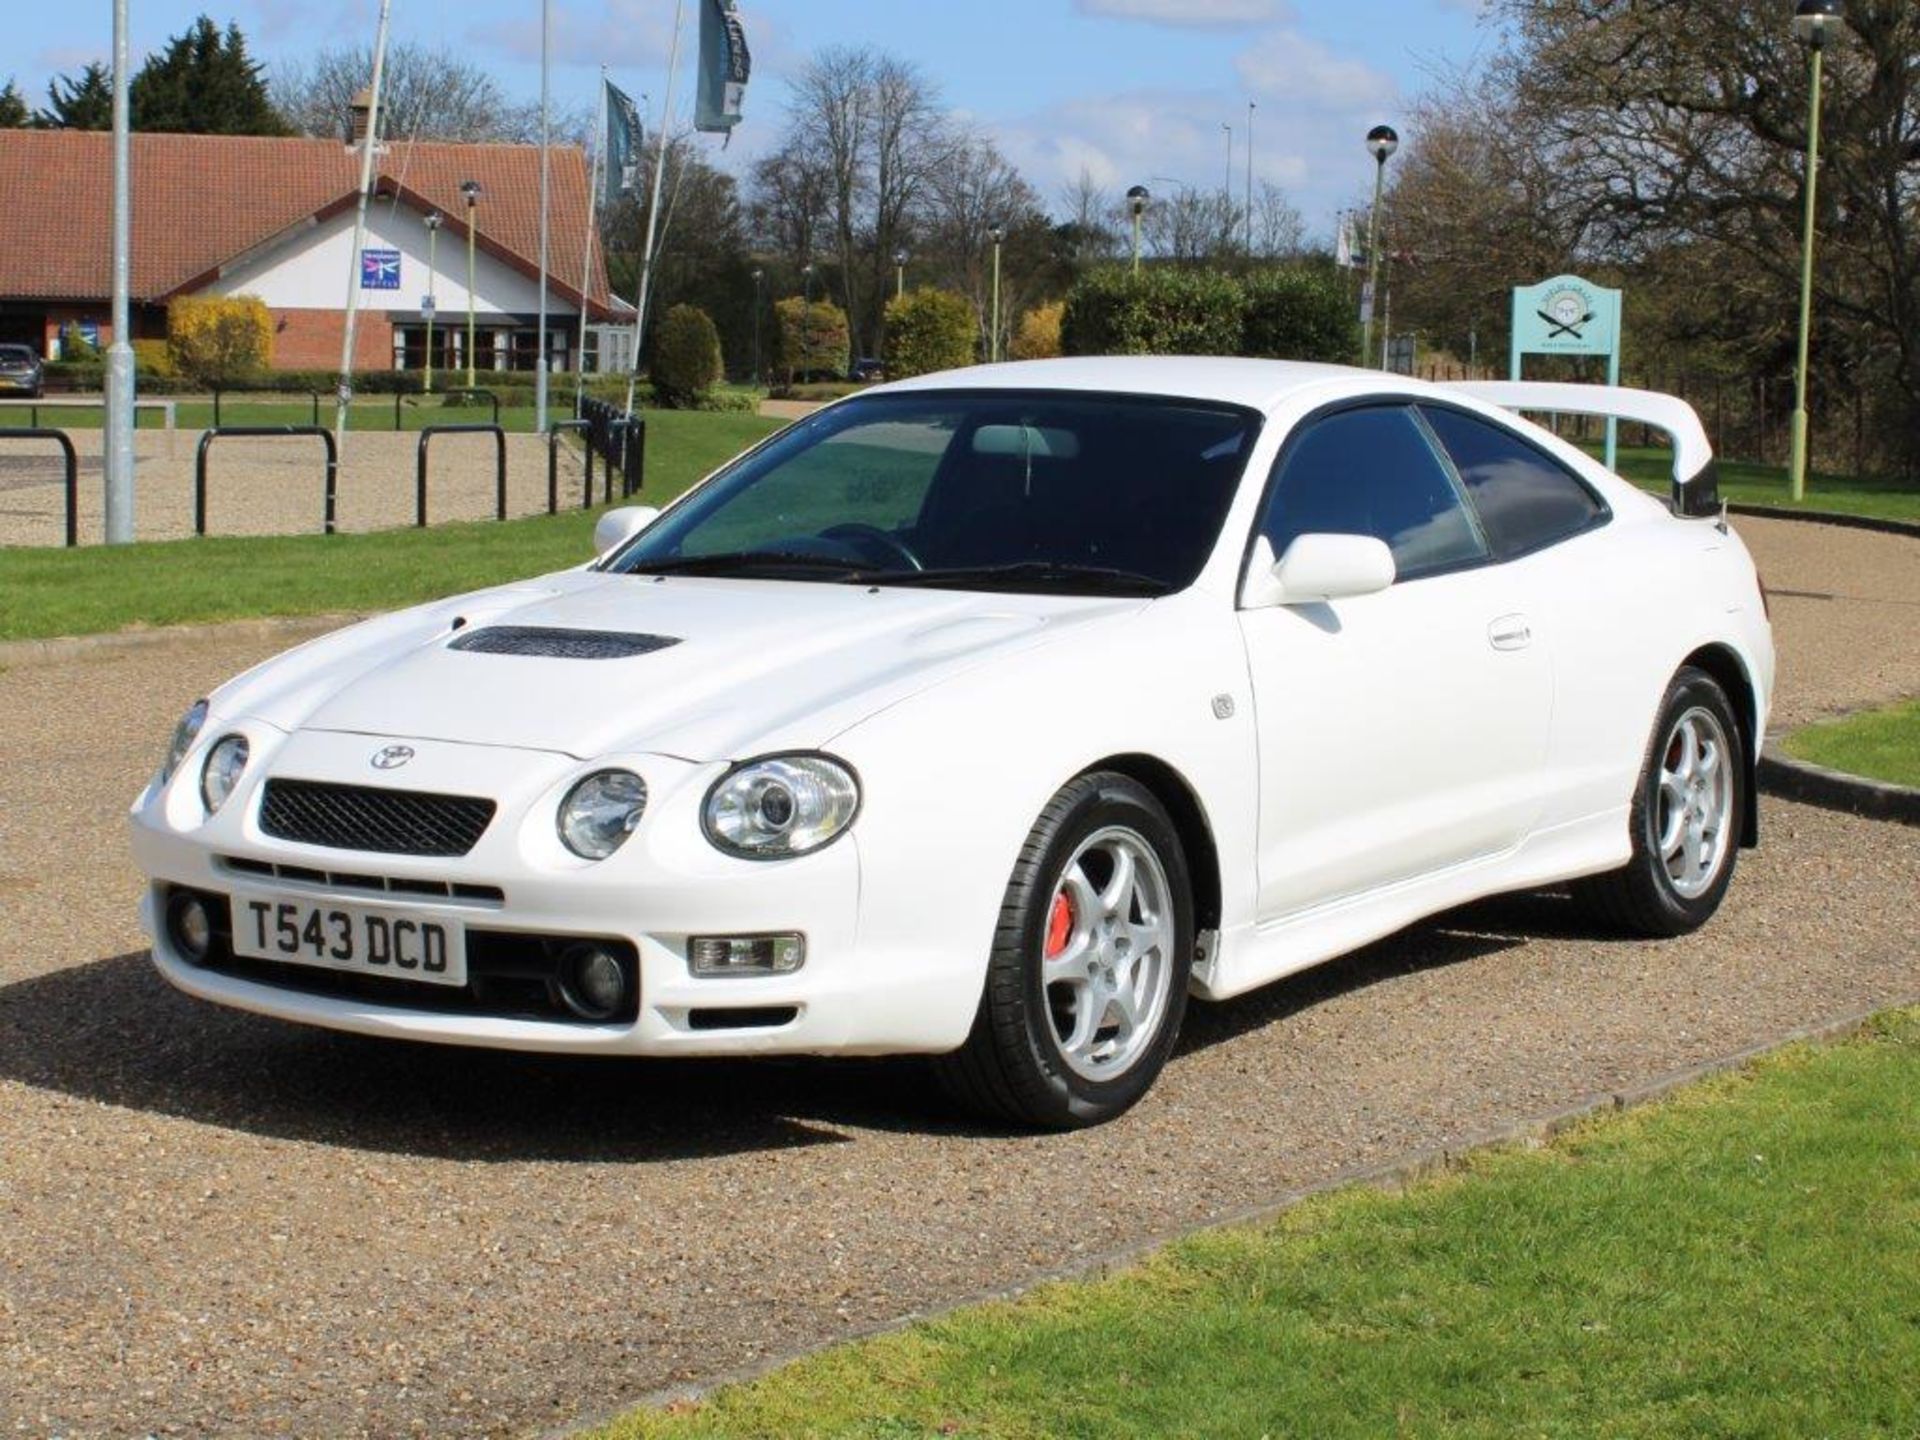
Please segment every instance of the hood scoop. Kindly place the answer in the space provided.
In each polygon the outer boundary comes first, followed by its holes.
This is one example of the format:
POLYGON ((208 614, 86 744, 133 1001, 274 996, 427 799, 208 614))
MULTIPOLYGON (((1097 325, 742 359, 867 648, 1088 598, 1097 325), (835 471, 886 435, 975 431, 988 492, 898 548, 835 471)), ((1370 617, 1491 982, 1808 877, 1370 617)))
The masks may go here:
POLYGON ((638 633, 547 627, 491 626, 464 633, 447 645, 450 650, 489 654, 577 660, 605 660, 631 658, 665 649, 682 643, 678 638, 638 633))

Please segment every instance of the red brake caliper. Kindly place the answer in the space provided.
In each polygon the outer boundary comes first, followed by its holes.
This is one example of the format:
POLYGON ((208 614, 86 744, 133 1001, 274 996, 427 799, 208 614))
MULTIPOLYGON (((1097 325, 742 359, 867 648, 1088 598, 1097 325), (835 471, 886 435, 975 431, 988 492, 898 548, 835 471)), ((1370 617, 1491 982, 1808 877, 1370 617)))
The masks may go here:
POLYGON ((1072 905, 1066 893, 1063 891, 1055 894, 1049 914, 1044 945, 1045 958, 1052 958, 1064 952, 1072 933, 1074 918, 1072 905))

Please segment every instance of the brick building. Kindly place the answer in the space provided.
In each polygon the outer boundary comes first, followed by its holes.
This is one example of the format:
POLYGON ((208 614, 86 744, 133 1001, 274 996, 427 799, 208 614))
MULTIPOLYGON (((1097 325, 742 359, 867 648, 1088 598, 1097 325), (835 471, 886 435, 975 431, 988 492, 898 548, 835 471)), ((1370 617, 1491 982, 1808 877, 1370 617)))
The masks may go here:
MULTIPOLYGON (((385 142, 376 155, 377 182, 361 257, 351 255, 361 151, 336 140, 137 133, 132 140, 132 338, 164 338, 167 302, 182 296, 254 295, 264 301, 273 316, 275 368, 334 370, 340 362, 349 279, 359 287, 356 369, 419 368, 426 358, 425 296, 436 298, 433 337, 436 369, 465 369, 469 298, 467 181, 481 187, 472 210, 477 369, 532 370, 537 356, 540 150, 536 146, 385 142), (434 244, 426 221, 432 213, 444 218, 434 244)), ((76 331, 102 346, 110 343, 111 138, 103 132, 0 130, 0 341, 31 344, 47 358, 60 358, 63 336, 76 331)), ((549 342, 555 369, 576 368, 581 334, 581 264, 589 178, 579 150, 555 147, 551 164, 551 271, 548 284, 549 342)), ((618 319, 596 248, 584 304, 588 326, 618 319)))

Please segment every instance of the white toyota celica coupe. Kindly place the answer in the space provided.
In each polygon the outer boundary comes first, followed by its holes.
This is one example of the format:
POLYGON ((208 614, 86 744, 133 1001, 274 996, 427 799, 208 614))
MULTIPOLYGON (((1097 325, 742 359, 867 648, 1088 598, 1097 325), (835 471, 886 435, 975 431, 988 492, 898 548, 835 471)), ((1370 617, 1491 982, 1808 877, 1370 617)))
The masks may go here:
POLYGON ((203 999, 342 1030, 460 1044, 615 1055, 926 1053, 962 1100, 1017 1123, 1063 1127, 1110 1119, 1144 1094, 1173 1048, 1189 997, 1233 997, 1477 896, 1571 881, 1600 923, 1650 936, 1688 932, 1712 916, 1756 827, 1754 768, 1775 669, 1765 598, 1747 551, 1722 519, 1699 419, 1671 397, 1587 386, 1433 386, 1373 372, 1261 361, 1124 358, 995 366, 889 384, 823 410, 762 443, 660 512, 627 508, 602 517, 595 564, 378 618, 307 644, 232 681, 192 708, 131 815, 155 963, 173 985, 203 999), (1513 412, 1584 412, 1660 427, 1673 436, 1675 491, 1663 504, 1513 412))

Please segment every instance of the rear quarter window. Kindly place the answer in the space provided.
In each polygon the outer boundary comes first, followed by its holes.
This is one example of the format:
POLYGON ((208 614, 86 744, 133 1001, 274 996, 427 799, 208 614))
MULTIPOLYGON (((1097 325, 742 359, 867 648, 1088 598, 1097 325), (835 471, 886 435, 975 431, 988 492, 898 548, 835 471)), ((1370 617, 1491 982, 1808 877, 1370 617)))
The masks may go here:
POLYGON ((1473 415, 1438 407, 1422 407, 1423 414, 1457 470, 1497 557, 1506 560, 1544 548, 1604 523, 1610 514, 1604 502, 1564 466, 1513 432, 1473 415))

